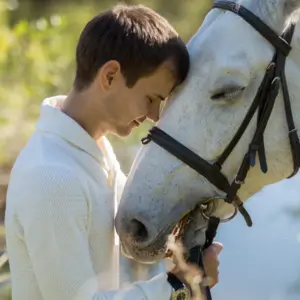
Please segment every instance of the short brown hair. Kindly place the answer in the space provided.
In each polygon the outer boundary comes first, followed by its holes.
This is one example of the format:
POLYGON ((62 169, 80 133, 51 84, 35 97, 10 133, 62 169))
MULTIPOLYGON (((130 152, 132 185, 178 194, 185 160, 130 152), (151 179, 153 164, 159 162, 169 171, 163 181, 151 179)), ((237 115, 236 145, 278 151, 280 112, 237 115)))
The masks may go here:
POLYGON ((82 90, 91 84, 101 66, 110 60, 116 60, 120 63, 122 72, 129 87, 133 86, 139 78, 149 75, 155 71, 161 64, 167 61, 171 61, 174 69, 178 85, 186 78, 189 67, 189 55, 185 44, 181 39, 178 34, 168 21, 153 10, 142 5, 117 5, 113 9, 106 11, 95 17, 87 23, 80 36, 77 47, 76 54, 76 76, 74 84, 75 89, 82 90))

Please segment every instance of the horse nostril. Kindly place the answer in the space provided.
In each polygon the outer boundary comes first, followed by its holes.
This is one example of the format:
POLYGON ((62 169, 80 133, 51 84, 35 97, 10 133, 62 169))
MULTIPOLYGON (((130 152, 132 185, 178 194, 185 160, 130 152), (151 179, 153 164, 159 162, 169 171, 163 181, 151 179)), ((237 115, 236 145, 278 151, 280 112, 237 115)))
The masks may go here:
POLYGON ((144 224, 141 222, 135 219, 132 219, 130 223, 130 232, 133 236, 138 242, 142 242, 145 241, 148 237, 148 232, 144 224))

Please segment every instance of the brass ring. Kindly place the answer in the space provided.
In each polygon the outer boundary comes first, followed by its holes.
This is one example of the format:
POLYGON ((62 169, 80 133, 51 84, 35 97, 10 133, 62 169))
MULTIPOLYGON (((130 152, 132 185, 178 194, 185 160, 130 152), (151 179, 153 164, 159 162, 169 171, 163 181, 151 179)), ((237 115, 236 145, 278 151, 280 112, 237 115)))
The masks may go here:
MULTIPOLYGON (((234 208, 234 210, 233 214, 226 218, 222 219, 220 219, 221 224, 222 223, 225 223, 231 220, 236 216, 238 212, 238 208, 235 205, 231 204, 234 208)), ((214 197, 210 198, 206 201, 203 203, 201 204, 205 204, 204 205, 212 201, 221 199, 224 200, 224 198, 222 197, 214 197)), ((210 216, 207 215, 203 209, 201 211, 203 217, 207 220, 209 220, 210 216)), ((229 202, 228 204, 230 204, 229 202)))

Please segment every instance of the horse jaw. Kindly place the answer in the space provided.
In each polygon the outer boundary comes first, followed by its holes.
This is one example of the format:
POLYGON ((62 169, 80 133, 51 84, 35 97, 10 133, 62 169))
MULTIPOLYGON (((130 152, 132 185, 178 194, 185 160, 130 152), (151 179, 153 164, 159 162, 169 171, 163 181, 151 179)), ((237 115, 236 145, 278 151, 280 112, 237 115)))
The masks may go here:
MULTIPOLYGON (((188 44, 191 60, 191 67, 189 75, 185 83, 169 102, 165 108, 158 126, 180 142, 208 161, 214 161, 229 143, 242 121, 256 93, 266 68, 274 53, 273 47, 258 33, 240 17, 230 12, 214 9, 207 16, 204 23, 188 44), (236 99, 221 101, 211 100, 212 95, 221 91, 226 91, 232 87, 245 89, 236 99)), ((167 235, 183 215, 200 203, 203 197, 223 195, 204 178, 156 144, 150 143, 142 148, 138 154, 129 175, 122 197, 116 220, 116 227, 127 254, 140 261, 153 262, 162 257, 167 235), (137 229, 132 220, 142 223, 145 229, 142 239, 136 237, 137 229)), ((258 166, 251 168, 238 196, 244 201, 267 185, 280 181, 290 175, 293 168, 282 96, 281 92, 276 101, 273 112, 265 132, 265 144, 268 167, 268 174, 263 174, 258 166)), ((255 13, 278 33, 282 31, 287 19, 286 13, 288 1, 277 0, 271 1, 254 0, 239 2, 255 13), (271 10, 275 3, 280 9, 276 13, 271 10)), ((300 128, 300 114, 296 115, 295 112, 300 111, 300 104, 295 98, 300 89, 297 79, 300 75, 299 29, 297 25, 292 44, 293 48, 286 63, 286 74, 296 127, 300 128)), ((230 182, 234 179, 254 132, 256 121, 255 116, 242 138, 225 163, 222 170, 230 182)), ((224 206, 220 205, 214 213, 219 216, 225 214, 224 206)), ((205 227, 205 219, 200 220, 205 227)))

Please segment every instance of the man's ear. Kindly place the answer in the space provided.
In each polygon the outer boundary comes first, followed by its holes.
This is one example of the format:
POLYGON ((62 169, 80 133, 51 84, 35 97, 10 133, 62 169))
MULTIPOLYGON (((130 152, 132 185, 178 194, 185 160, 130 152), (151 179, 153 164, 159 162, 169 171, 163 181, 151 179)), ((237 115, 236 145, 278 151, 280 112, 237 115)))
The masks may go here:
POLYGON ((99 70, 97 78, 102 90, 104 91, 108 91, 114 83, 119 76, 121 72, 121 67, 119 62, 115 60, 111 60, 107 62, 99 69, 99 70))

